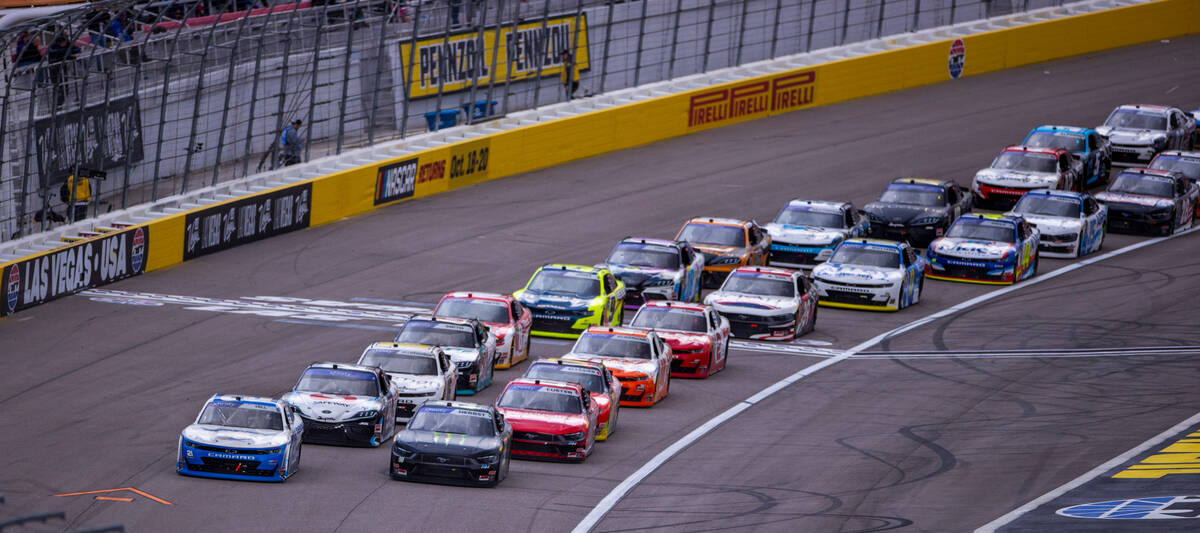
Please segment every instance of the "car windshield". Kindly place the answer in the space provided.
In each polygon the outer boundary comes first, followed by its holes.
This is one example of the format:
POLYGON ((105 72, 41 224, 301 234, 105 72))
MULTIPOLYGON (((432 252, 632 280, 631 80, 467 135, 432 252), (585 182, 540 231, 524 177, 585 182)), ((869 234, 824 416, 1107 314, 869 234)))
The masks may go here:
POLYGON ((645 337, 621 334, 593 333, 584 333, 576 342, 571 351, 577 353, 622 358, 651 359, 651 349, 649 341, 645 337))
POLYGON ((1151 196, 1165 198, 1174 198, 1174 185, 1171 179, 1162 177, 1122 172, 1111 183, 1107 190, 1109 192, 1151 196))
POLYGON ((218 401, 207 403, 198 420, 198 424, 254 429, 275 430, 283 430, 282 416, 277 406, 253 403, 218 401))
POLYGON ((1057 159, 1052 155, 1046 154, 1010 151, 1002 152, 993 162, 990 168, 997 169, 1012 170, 1045 173, 1051 173, 1056 172, 1057 159))
POLYGON ((634 266, 665 269, 677 269, 681 266, 679 253, 675 248, 661 245, 622 242, 615 247, 606 260, 607 264, 634 266))
POLYGON ((1026 146, 1046 148, 1064 149, 1074 153, 1081 153, 1085 151, 1086 147, 1085 137, 1079 134, 1057 131, 1036 131, 1029 134, 1022 144, 1026 146))
POLYGON ((791 278, 777 275, 746 272, 735 272, 727 278, 719 290, 723 292, 730 292, 744 294, 781 297, 794 297, 794 286, 791 278))
POLYGON ((507 304, 501 301, 469 298, 444 298, 434 310, 434 315, 439 316, 467 319, 477 319, 483 322, 496 323, 509 323, 509 310, 507 304))
POLYGON ((583 412, 580 398, 573 390, 554 386, 514 384, 507 387, 497 404, 499 407, 523 409, 570 414, 579 414, 583 412))
POLYGON ((1039 194, 1026 194, 1018 201, 1013 210, 1015 213, 1060 217, 1079 218, 1081 206, 1079 199, 1039 194))
POLYGON ((858 244, 841 244, 829 260, 830 263, 879 267, 888 268, 900 268, 900 254, 899 250, 889 247, 858 244))
POLYGON ((677 240, 695 243, 725 246, 743 247, 747 246, 745 231, 742 227, 717 224, 698 223, 692 222, 685 225, 678 235, 677 240))
POLYGON ((357 364, 368 366, 378 366, 386 372, 421 375, 437 375, 437 365, 434 357, 427 355, 405 354, 391 350, 371 349, 364 353, 357 364))
POLYGON ((1010 243, 1015 242, 1015 226, 1010 222, 986 219, 971 219, 963 218, 955 222, 946 234, 946 237, 965 239, 989 241, 1004 242, 1010 243))
POLYGON ((534 363, 527 371, 524 377, 531 379, 543 379, 577 383, 590 393, 604 393, 608 392, 600 369, 567 364, 545 363, 534 363))
POLYGON ((818 211, 808 206, 797 206, 789 205, 784 207, 774 220, 775 223, 789 225, 834 228, 845 228, 845 216, 839 212, 818 211))
POLYGON ((1152 161, 1149 168, 1154 169, 1177 171, 1192 179, 1200 179, 1200 159, 1174 156, 1158 155, 1152 161))
POLYGON ((1155 130, 1164 131, 1167 129, 1167 118, 1163 112, 1159 111, 1131 109, 1127 108, 1117 108, 1106 120, 1104 125, 1119 128, 1155 130))
POLYGON ((489 412, 475 409, 470 409, 427 405, 419 408, 407 426, 408 430, 456 434, 474 436, 494 436, 496 432, 494 419, 489 412))
POLYGON ((946 206, 946 201, 943 189, 936 186, 903 184, 890 184, 879 198, 879 202, 927 206, 946 206))
POLYGON ((476 348, 476 340, 473 328, 465 324, 454 324, 443 322, 436 322, 425 320, 409 320, 401 329, 395 338, 395 342, 399 342, 452 347, 476 348))
POLYGON ((356 370, 325 368, 309 368, 304 373, 294 390, 301 392, 310 392, 339 395, 345 395, 379 397, 378 385, 374 373, 356 370))
POLYGON ((599 277, 594 273, 552 268, 540 269, 528 286, 528 290, 538 292, 553 292, 574 295, 585 298, 592 298, 600 295, 601 288, 599 277))
POLYGON ((692 310, 665 307, 642 307, 635 316, 631 324, 632 327, 648 329, 661 329, 705 333, 707 329, 706 319, 703 312, 692 310))

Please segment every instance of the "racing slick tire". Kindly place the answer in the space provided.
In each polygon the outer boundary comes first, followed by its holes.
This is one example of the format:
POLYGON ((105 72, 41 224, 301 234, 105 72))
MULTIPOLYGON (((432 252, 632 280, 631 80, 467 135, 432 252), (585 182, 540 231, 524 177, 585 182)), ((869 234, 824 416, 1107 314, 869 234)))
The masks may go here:
POLYGON ((722 370, 726 368, 729 356, 729 338, 727 337, 725 341, 724 350, 723 354, 724 356, 722 363, 722 370))
POLYGON ((910 305, 914 304, 919 303, 921 297, 923 293, 923 288, 924 278, 923 276, 919 283, 912 302, 911 301, 910 305))
POLYGON ((1162 235, 1167 236, 1171 235, 1175 233, 1177 229, 1177 216, 1173 209, 1171 215, 1171 223, 1168 229, 1164 230, 1163 231, 1162 235))
POLYGON ((1035 258, 1031 269, 1031 273, 1029 278, 1034 278, 1037 274, 1040 261, 1040 255, 1034 257, 1035 258))
POLYGON ((1102 186, 1107 184, 1109 180, 1109 176, 1111 172, 1111 160, 1108 158, 1106 158, 1101 161, 1101 172, 1099 177, 1097 181, 1097 185, 1102 186))

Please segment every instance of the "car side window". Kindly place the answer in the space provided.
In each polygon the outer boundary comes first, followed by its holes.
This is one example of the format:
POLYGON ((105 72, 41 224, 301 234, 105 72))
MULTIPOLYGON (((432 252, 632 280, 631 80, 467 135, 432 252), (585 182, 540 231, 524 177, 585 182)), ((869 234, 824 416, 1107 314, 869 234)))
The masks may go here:
POLYGON ((520 319, 521 314, 519 302, 513 301, 510 306, 510 314, 511 320, 515 322, 520 319))
POLYGON ((911 248, 905 248, 903 253, 904 265, 909 266, 915 263, 916 259, 914 250, 911 248))
POLYGON ((1088 151, 1095 150, 1099 148, 1099 144, 1097 139, 1097 135, 1094 133, 1090 133, 1087 138, 1087 147, 1088 151))
POLYGON ((855 224, 853 210, 849 209, 843 210, 844 218, 844 228, 852 228, 855 224))
POLYGON ((956 186, 951 186, 946 188, 945 192, 947 200, 947 203, 952 205, 958 202, 956 186))
POLYGON ((616 288, 616 283, 611 273, 606 273, 604 276, 604 284, 606 293, 612 293, 616 288))

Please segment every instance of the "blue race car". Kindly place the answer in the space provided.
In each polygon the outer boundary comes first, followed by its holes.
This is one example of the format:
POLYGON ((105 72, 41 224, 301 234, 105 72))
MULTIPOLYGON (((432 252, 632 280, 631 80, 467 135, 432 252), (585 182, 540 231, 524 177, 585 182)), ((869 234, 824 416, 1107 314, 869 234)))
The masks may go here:
POLYGON ((958 218, 944 236, 932 242, 927 250, 926 278, 987 284, 1012 284, 1036 275, 1038 260, 1039 230, 1020 216, 981 214, 968 214, 958 218))
POLYGON ((1065 149, 1077 160, 1082 162, 1084 169, 1082 183, 1082 188, 1106 183, 1111 168, 1112 150, 1110 141, 1093 129, 1067 126, 1043 125, 1035 128, 1029 132, 1021 144, 1027 146, 1065 149))
POLYGON ((194 423, 182 431, 178 446, 177 473, 184 475, 226 479, 283 482, 295 472, 299 465, 304 422, 281 400, 259 397, 217 394, 208 400, 194 423))

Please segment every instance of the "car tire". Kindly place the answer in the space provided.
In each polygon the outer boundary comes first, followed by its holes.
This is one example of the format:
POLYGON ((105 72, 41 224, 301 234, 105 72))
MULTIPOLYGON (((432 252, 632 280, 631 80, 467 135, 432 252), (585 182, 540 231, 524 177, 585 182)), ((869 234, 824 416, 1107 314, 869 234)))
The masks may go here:
POLYGON ((727 367, 727 363, 730 356, 729 353, 729 338, 727 337, 724 344, 724 350, 723 354, 724 356, 722 362, 721 370, 723 370, 727 367))
POLYGON ((715 372, 713 351, 714 350, 710 349, 710 353, 708 359, 708 363, 706 373, 704 377, 706 378, 711 376, 715 372))
POLYGON ((919 303, 921 297, 923 293, 924 276, 922 274, 921 279, 918 283, 918 286, 913 298, 912 304, 919 303))
POLYGON ((1108 183, 1111 170, 1111 160, 1106 158, 1101 160, 1101 164, 1100 173, 1097 182, 1097 186, 1102 186, 1108 183))
POLYGON ((898 310, 901 310, 911 305, 911 301, 906 305, 904 295, 906 294, 908 282, 904 280, 901 285, 898 294, 899 295, 898 310))

